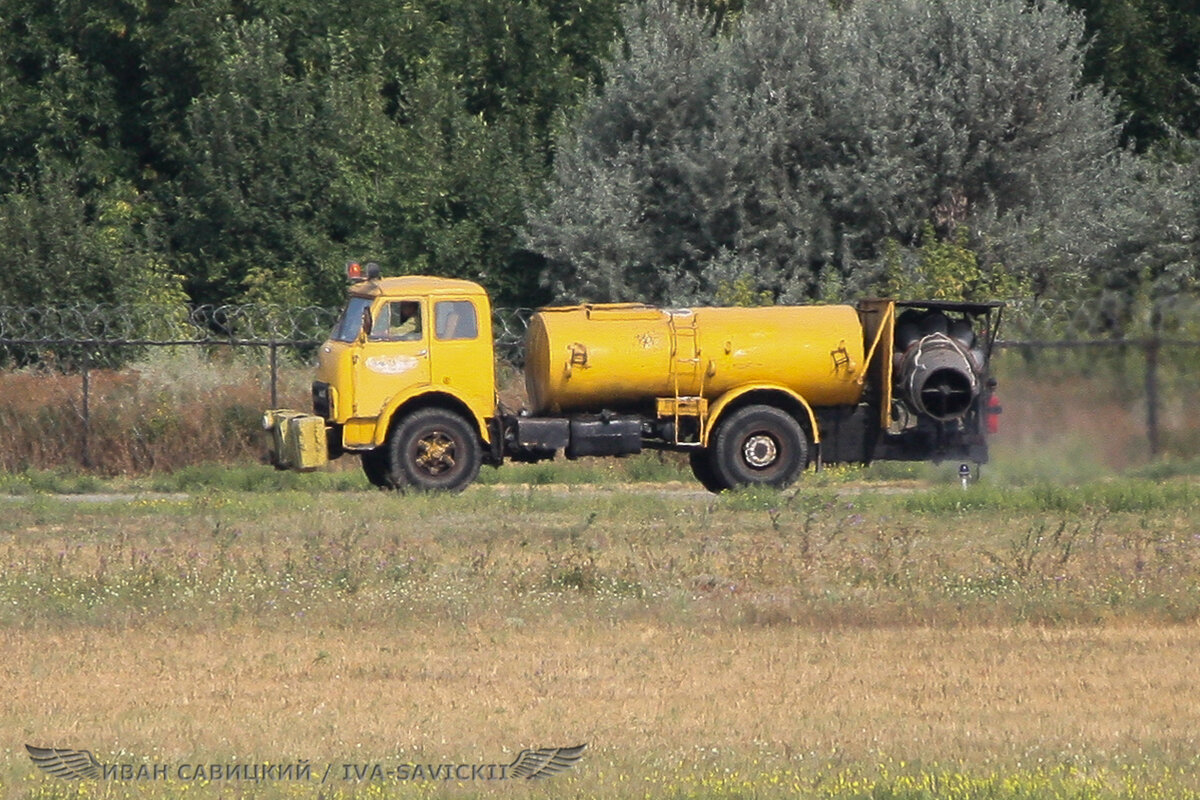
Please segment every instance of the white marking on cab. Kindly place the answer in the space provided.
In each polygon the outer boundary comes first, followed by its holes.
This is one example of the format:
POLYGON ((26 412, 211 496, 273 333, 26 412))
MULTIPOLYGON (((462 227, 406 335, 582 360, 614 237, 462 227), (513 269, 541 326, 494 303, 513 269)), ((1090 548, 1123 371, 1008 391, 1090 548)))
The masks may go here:
POLYGON ((396 355, 397 356, 374 356, 366 359, 365 365, 368 370, 382 375, 398 375, 415 369, 420 361, 417 357, 396 355))

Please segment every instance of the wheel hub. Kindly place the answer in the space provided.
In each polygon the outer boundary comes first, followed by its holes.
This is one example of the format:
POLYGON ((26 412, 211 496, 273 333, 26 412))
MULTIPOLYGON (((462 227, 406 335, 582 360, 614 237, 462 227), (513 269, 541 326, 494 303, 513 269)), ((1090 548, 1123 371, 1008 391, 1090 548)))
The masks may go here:
POLYGON ((746 463, 755 468, 760 469, 771 465, 778 457, 778 448, 774 438, 764 434, 758 434, 748 437, 745 441, 743 447, 743 455, 746 463))
POLYGON ((452 438, 443 433, 435 432, 421 439, 418 443, 417 464, 430 474, 438 474, 452 468, 455 464, 454 443, 452 438))

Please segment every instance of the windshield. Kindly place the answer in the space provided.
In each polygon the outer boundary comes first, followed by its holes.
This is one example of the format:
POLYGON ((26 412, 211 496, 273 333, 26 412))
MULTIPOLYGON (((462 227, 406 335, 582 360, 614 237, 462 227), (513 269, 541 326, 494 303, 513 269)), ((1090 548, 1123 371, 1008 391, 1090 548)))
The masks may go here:
POLYGON ((368 298, 351 297, 341 316, 335 326, 331 335, 331 340, 343 342, 352 342, 356 340, 362 328, 364 311, 370 307, 372 301, 368 298))

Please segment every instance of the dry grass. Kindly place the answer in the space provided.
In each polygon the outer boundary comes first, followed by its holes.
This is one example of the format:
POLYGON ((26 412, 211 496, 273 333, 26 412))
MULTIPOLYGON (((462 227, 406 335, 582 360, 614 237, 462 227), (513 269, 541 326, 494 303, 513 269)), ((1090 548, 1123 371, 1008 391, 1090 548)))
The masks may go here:
POLYGON ((161 762, 201 759, 349 761, 509 761, 521 746, 589 742, 589 772, 610 766, 633 775, 679 761, 736 768, 756 762, 782 767, 904 760, 1016 767, 1047 761, 1095 766, 1148 757, 1174 764, 1194 763, 1200 705, 1193 682, 1200 632, 1194 627, 895 629, 706 629, 638 620, 599 624, 549 617, 537 620, 416 621, 409 626, 326 628, 297 623, 264 627, 251 623, 197 631, 156 624, 118 634, 94 629, 3 631, 0 638, 6 657, 0 672, 10 690, 0 718, 12 759, 22 742, 94 747, 105 761, 120 753, 161 762))
MULTIPOLYGON (((1194 530, 1197 495, 1184 483, 1175 487, 1117 486, 1067 493, 1021 490, 990 494, 931 492, 878 496, 822 491, 707 498, 690 492, 648 496, 601 490, 477 488, 454 498, 369 493, 252 495, 228 493, 105 503, 33 498, 10 500, 0 521, 0 662, 3 797, 51 797, 59 784, 35 773, 20 749, 24 743, 92 748, 105 763, 284 762, 341 763, 508 762, 522 746, 591 744, 584 766, 534 792, 627 797, 786 796, 797 790, 837 798, 874 796, 862 781, 919 781, 966 780, 957 797, 1117 797, 1123 770, 1195 770, 1199 705, 1192 681, 1200 645, 1200 547, 1194 530), (992 785, 1015 774, 1020 792, 992 785), (952 511, 961 496, 976 507, 952 511)), ((104 785, 113 797, 170 795, 167 786, 104 785)), ((1168 787, 1144 794, 1167 798, 1189 784, 1175 771, 1168 787)))
POLYGON ((247 616, 274 623, 306 614, 339 624, 406 623, 417 617, 458 620, 482 613, 519 617, 579 606, 584 614, 737 625, 802 625, 808 627, 1106 623, 1127 619, 1178 622, 1200 621, 1200 541, 1193 522, 1200 495, 1193 485, 1127 481, 1082 488, 924 490, 884 496, 850 487, 780 494, 747 492, 714 498, 696 491, 638 493, 607 489, 477 487, 458 497, 392 495, 366 491, 317 495, 212 493, 180 499, 153 498, 129 503, 75 503, 37 497, 11 501, 0 527, 0 624, 125 626, 157 618, 223 625, 247 616))
MULTIPOLYGON (((252 463, 262 460, 264 445, 260 426, 261 412, 269 403, 269 373, 265 365, 218 352, 209 357, 196 349, 155 353, 152 358, 120 372, 96 370, 90 374, 89 409, 90 425, 84 426, 83 384, 80 375, 63 375, 34 371, 0 372, 0 424, 8 433, 0 447, 0 469, 10 472, 32 469, 88 468, 102 475, 123 475, 174 470, 201 462, 252 463)), ((281 388, 281 404, 308 406, 309 371, 289 371, 281 388)))

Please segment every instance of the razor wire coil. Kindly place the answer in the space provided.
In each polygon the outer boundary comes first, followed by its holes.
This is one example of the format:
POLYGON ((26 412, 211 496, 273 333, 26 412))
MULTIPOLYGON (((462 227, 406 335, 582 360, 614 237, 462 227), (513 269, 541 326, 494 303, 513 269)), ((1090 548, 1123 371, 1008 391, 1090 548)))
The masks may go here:
MULTIPOLYGON (((0 346, 33 349, 55 346, 189 345, 314 346, 325 340, 339 318, 341 309, 321 306, 289 307, 267 304, 202 305, 190 308, 98 304, 90 305, 18 307, 0 305, 0 346)), ((1200 343, 1200 297, 1184 294, 1136 304, 1126 296, 1112 294, 1076 301, 1039 298, 1007 301, 1000 330, 1000 343, 1031 343, 1049 345, 1073 341, 1102 344, 1139 341, 1149 337, 1169 337, 1181 343, 1200 343)), ((497 308, 493 310, 493 335, 497 350, 506 357, 518 360, 533 308, 497 308)))

